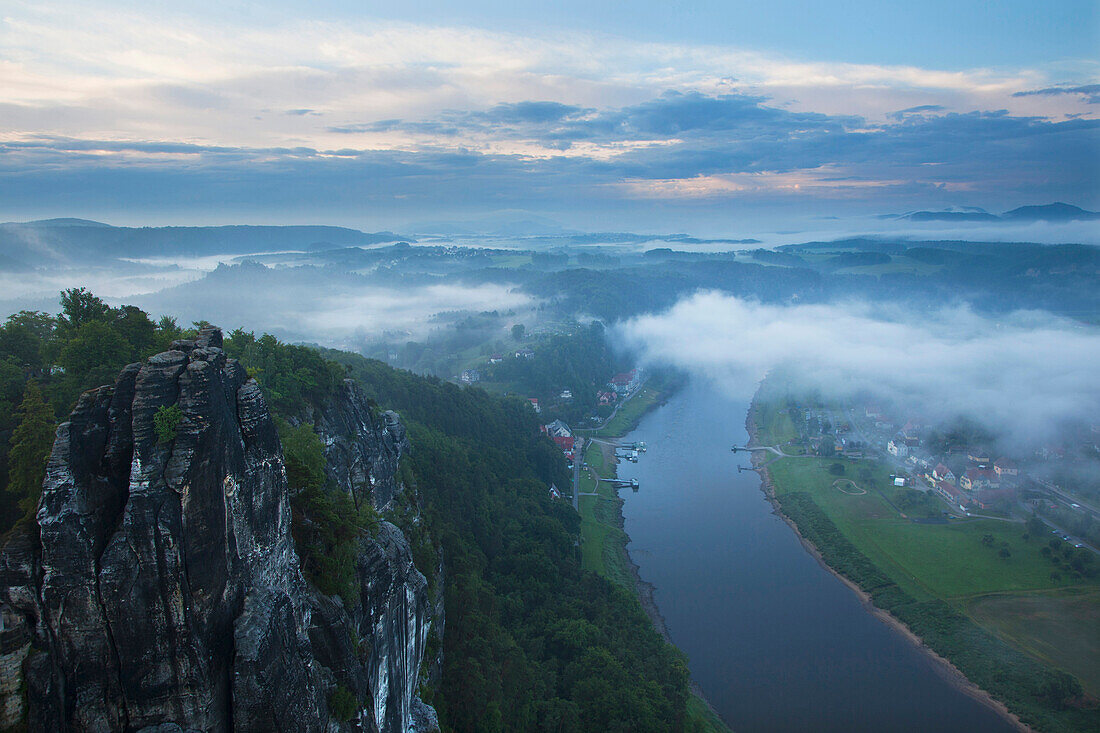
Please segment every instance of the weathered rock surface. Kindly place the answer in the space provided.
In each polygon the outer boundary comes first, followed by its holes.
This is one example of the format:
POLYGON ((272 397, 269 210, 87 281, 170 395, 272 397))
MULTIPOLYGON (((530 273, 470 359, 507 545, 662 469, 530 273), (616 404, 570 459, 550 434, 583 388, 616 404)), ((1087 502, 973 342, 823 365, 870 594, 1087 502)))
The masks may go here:
POLYGON ((396 413, 390 411, 382 412, 368 401, 354 380, 346 380, 335 394, 314 417, 315 428, 324 440, 328 476, 341 488, 354 495, 357 504, 368 499, 376 509, 382 510, 400 490, 397 478, 399 458, 410 449, 405 429, 396 413))
MULTIPOLYGON (((432 710, 416 698, 420 669, 433 619, 427 581, 413 564, 411 551, 405 537, 396 526, 383 521, 375 536, 362 538, 356 571, 361 593, 357 607, 346 612, 347 623, 360 640, 359 665, 341 669, 341 657, 332 653, 330 645, 342 643, 337 639, 324 640, 320 627, 311 630, 311 637, 325 648, 326 667, 333 671, 338 680, 362 698, 373 700, 373 719, 382 732, 412 730, 414 710, 432 710)), ((312 419, 324 443, 328 476, 340 490, 353 496, 357 504, 368 501, 377 509, 384 509, 402 489, 397 476, 400 457, 410 450, 405 428, 394 411, 381 412, 367 400, 356 383, 349 379, 312 419)))
MULTIPOLYGON (((221 352, 221 331, 206 328, 194 342, 175 342, 172 350, 124 368, 115 385, 84 393, 70 419, 59 427, 37 515, 37 525, 13 533, 0 556, 0 604, 6 628, 22 627, 32 643, 23 653, 29 727, 35 730, 113 730, 308 731, 355 729, 410 730, 418 674, 431 619, 425 579, 413 566, 407 543, 396 528, 384 523, 376 538, 364 538, 357 567, 362 593, 358 607, 348 612, 339 601, 322 595, 302 577, 290 532, 291 512, 280 443, 259 386, 221 352), (367 704, 359 718, 342 725, 331 717, 327 699, 339 682, 367 704), (153 421, 158 409, 174 405, 183 412, 173 440, 160 443, 153 421)), ((330 446, 340 484, 351 490, 369 485, 393 498, 398 457, 408 447, 396 416, 380 423, 352 384, 317 419, 324 430, 342 431, 330 446)))

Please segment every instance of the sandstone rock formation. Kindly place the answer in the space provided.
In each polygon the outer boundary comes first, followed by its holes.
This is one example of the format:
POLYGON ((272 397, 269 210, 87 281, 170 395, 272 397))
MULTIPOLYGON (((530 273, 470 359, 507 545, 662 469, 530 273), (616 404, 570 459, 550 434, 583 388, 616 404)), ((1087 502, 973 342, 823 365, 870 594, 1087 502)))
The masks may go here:
MULTIPOLYGON (((432 614, 425 579, 413 565, 407 543, 397 528, 384 523, 376 537, 363 537, 357 568, 362 593, 354 611, 313 588, 301 573, 290 530, 291 512, 280 443, 260 388, 235 361, 226 359, 218 329, 204 329, 196 340, 175 342, 171 350, 124 369, 114 385, 84 393, 70 419, 59 427, 34 525, 13 531, 0 556, 0 600, 7 651, 24 657, 28 725, 35 730, 118 730, 167 729, 229 731, 409 730, 420 704, 414 696, 432 614), (364 707, 349 723, 334 720, 328 701, 338 684, 350 690, 364 707), (153 424, 159 409, 174 406, 183 414, 171 436, 159 435, 153 424), (17 645, 20 627, 31 644, 17 645)), ((343 487, 381 486, 380 506, 397 491, 396 464, 407 443, 396 415, 378 422, 354 385, 347 385, 317 417, 343 487)))

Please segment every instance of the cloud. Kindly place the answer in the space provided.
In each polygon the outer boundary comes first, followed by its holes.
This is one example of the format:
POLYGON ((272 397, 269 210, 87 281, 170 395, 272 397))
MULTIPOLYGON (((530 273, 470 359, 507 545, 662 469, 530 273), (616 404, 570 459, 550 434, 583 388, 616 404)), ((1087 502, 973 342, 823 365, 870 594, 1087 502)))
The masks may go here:
POLYGON ((1021 91, 1013 93, 1012 97, 1043 96, 1072 95, 1079 95, 1086 99, 1089 104, 1096 104, 1100 103, 1100 84, 1089 84, 1078 86, 1065 86, 1049 87, 1035 90, 1021 91))
MULTIPOLYGON (((484 135, 485 146, 433 145, 378 150, 346 145, 323 148, 220 146, 171 141, 119 141, 42 135, 0 143, 0 200, 9 218, 79 214, 103 217, 116 211, 195 212, 232 218, 301 212, 295 222, 334 214, 375 217, 408 211, 411 218, 423 218, 425 207, 511 208, 580 211, 598 206, 609 212, 638 200, 678 202, 781 201, 864 201, 881 211, 938 208, 957 201, 944 196, 964 193, 966 203, 1001 211, 1019 204, 1063 199, 1093 209, 1100 194, 1100 120, 1079 119, 1056 122, 998 112, 906 116, 901 122, 868 127, 859 119, 781 110, 755 97, 676 92, 639 105, 597 110, 531 105, 491 111, 491 116, 513 120, 510 124, 490 124, 473 112, 415 123, 464 140, 484 135)), ((408 122, 385 121, 377 125, 410 130, 408 122)))
POLYGON ((928 113, 945 111, 947 107, 937 104, 925 104, 911 107, 891 113, 887 116, 891 119, 900 121, 911 115, 922 115, 928 113))
POLYGON ((1018 312, 993 318, 982 316, 964 307, 949 307, 930 313, 887 311, 860 302, 785 306, 765 305, 706 291, 680 301, 667 312, 638 317, 617 327, 618 336, 651 363, 670 364, 712 380, 737 397, 748 397, 768 372, 779 367, 793 376, 799 386, 842 397, 869 389, 894 401, 905 411, 931 419, 948 420, 962 414, 990 427, 1017 445, 1040 443, 1072 420, 1094 421, 1100 412, 1100 381, 1096 381, 1094 365, 1100 362, 1100 330, 1037 312, 1018 312))
MULTIPOLYGON (((634 42, 590 33, 510 34, 467 28, 367 20, 320 22, 287 17, 272 25, 203 21, 163 9, 122 14, 102 8, 80 8, 81 24, 66 22, 75 6, 15 2, 0 22, 0 203, 6 216, 137 211, 153 213, 226 211, 238 215, 327 215, 339 205, 352 217, 442 203, 533 209, 623 206, 637 200, 724 201, 778 194, 778 200, 849 197, 858 188, 890 209, 943 206, 942 194, 966 190, 992 209, 1059 198, 1094 207, 1098 193, 1096 111, 1079 93, 1038 93, 1056 82, 1040 69, 947 70, 800 60, 724 46, 634 42)), ((1065 70, 1085 79, 1095 70, 1065 70)))

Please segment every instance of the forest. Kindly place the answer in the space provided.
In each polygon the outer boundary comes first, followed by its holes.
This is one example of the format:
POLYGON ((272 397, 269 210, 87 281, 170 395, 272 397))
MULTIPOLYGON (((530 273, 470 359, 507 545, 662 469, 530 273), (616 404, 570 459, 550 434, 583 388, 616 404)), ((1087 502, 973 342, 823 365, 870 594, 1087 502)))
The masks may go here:
MULTIPOLYGON (((442 672, 437 689, 426 681, 420 693, 437 709, 444 730, 684 731, 690 680, 685 657, 657 634, 632 594, 581 568, 576 544, 580 521, 567 503, 550 499, 548 485, 568 481, 560 451, 538 433, 536 417, 524 402, 398 370, 361 356, 281 343, 275 337, 236 330, 226 340, 225 347, 263 387, 280 429, 292 495, 294 537, 305 574, 323 592, 353 598, 348 585, 355 544, 378 518, 355 508, 349 499, 325 484, 321 445, 310 425, 300 420, 305 405, 318 405, 346 378, 356 379, 378 407, 398 410, 409 428, 413 449, 400 468, 406 493, 384 517, 399 524, 409 537, 417 566, 435 583, 441 557, 447 619, 442 672)), ((195 334, 166 318, 155 322, 137 308, 112 308, 84 289, 62 293, 60 314, 19 313, 0 327, 0 362, 3 366, 4 463, 2 501, 5 531, 33 511, 58 419, 66 415, 81 390, 110 382, 121 366, 166 348, 173 339, 195 334)))

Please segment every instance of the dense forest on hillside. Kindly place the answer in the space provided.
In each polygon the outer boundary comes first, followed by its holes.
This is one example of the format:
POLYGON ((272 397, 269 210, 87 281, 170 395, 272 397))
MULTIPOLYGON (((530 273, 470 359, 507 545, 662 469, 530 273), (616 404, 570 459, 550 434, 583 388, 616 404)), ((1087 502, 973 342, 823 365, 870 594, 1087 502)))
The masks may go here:
MULTIPOLYGON (((570 423, 578 422, 585 416, 597 412, 598 391, 607 389, 607 384, 615 372, 628 369, 629 359, 613 352, 600 322, 595 321, 586 326, 577 324, 570 334, 544 334, 531 341, 532 358, 505 353, 502 362, 481 367, 482 379, 491 382, 502 383, 517 394, 539 398, 547 420, 558 417, 570 423), (559 397, 561 390, 569 390, 572 397, 563 400, 559 397)), ((612 409, 606 406, 607 414, 612 409)))
MULTIPOLYGON (((293 497, 295 539, 306 574, 323 592, 347 596, 351 544, 375 520, 325 483, 320 441, 301 417, 307 405, 320 405, 345 377, 355 378, 378 407, 399 410, 408 426, 414 449, 400 469, 407 491, 385 515, 407 532, 418 567, 436 583, 441 560, 446 612, 443 671, 437 688, 426 679, 421 694, 438 710, 444 730, 667 731, 684 730, 689 678, 685 658, 657 635, 634 596, 580 567, 576 543, 580 521, 568 504, 549 498, 548 485, 568 481, 560 451, 538 433, 536 418, 526 403, 399 370, 356 355, 317 350, 238 330, 229 335, 224 346, 263 387, 280 428, 293 497)), ((122 365, 166 348, 172 339, 194 335, 167 318, 155 323, 138 309, 110 308, 86 290, 63 293, 60 316, 19 313, 0 329, 0 362, 3 366, 6 461, 2 496, 6 530, 22 512, 32 513, 58 417, 66 415, 79 391, 111 380, 122 365)))

